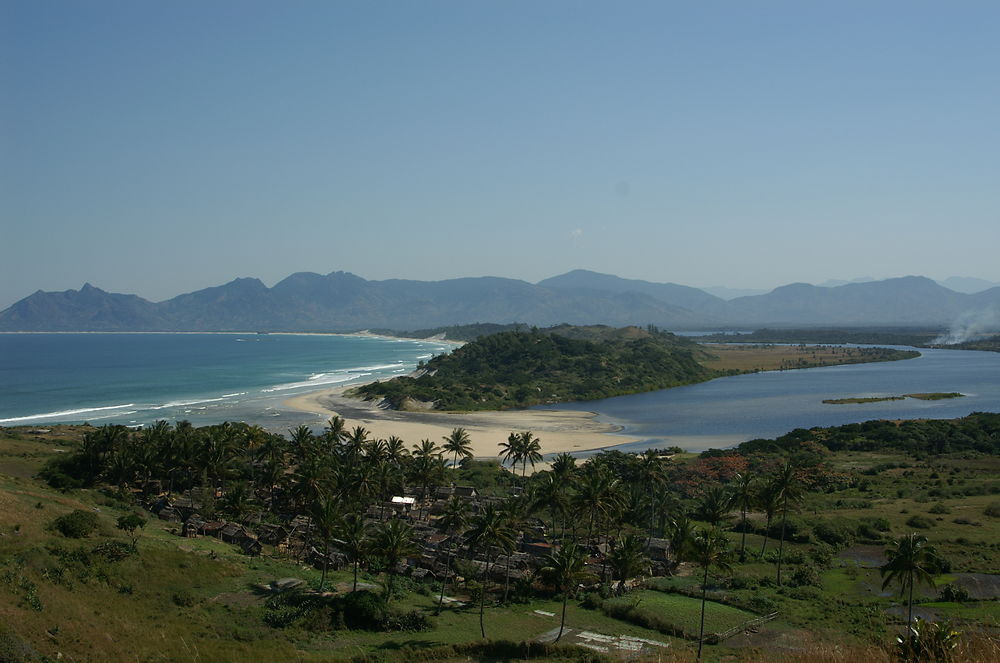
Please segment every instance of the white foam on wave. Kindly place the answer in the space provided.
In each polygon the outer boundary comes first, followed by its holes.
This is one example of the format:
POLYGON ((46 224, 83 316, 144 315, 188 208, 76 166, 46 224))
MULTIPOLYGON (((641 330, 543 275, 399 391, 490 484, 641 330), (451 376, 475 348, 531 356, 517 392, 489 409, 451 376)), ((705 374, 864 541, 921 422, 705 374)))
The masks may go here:
POLYGON ((391 364, 374 365, 348 368, 342 370, 345 372, 351 373, 372 371, 396 368, 405 363, 406 362, 398 361, 391 364))
POLYGON ((0 419, 0 424, 28 421, 39 419, 49 419, 63 417, 75 417, 82 414, 135 407, 134 403, 119 405, 60 411, 12 418, 0 419))
POLYGON ((201 399, 186 401, 172 401, 162 405, 147 408, 151 410, 160 410, 175 407, 185 407, 199 404, 223 401, 227 398, 223 397, 207 399, 201 399))
POLYGON ((314 389, 320 385, 338 384, 351 381, 370 374, 366 373, 360 373, 347 375, 341 374, 322 374, 312 377, 305 381, 281 384, 260 390, 264 393, 270 393, 278 391, 283 391, 301 388, 307 388, 314 389))

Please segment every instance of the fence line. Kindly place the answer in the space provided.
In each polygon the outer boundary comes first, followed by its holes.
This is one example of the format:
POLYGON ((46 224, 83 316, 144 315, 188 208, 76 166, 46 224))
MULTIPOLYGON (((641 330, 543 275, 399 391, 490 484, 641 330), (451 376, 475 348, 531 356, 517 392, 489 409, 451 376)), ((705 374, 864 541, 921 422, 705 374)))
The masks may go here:
POLYGON ((717 642, 721 642, 733 636, 741 631, 745 631, 752 628, 757 627, 778 617, 778 612, 774 612, 767 615, 756 618, 738 626, 721 633, 713 634, 717 638, 717 642))

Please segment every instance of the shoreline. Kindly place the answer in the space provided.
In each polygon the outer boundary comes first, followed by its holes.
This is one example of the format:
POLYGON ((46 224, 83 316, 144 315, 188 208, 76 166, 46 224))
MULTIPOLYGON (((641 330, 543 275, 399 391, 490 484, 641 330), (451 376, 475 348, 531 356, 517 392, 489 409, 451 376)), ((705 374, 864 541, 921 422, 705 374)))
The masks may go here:
POLYGON ((638 437, 618 434, 622 427, 596 421, 597 413, 566 410, 516 410, 461 412, 417 412, 382 409, 369 402, 344 396, 345 391, 359 384, 338 386, 291 397, 282 403, 289 409, 330 417, 338 415, 345 419, 346 427, 364 426, 375 438, 385 438, 395 434, 411 446, 426 438, 439 444, 455 428, 465 428, 472 442, 472 452, 477 459, 497 458, 500 444, 506 441, 511 432, 530 431, 540 440, 542 455, 599 450, 641 441, 638 437))

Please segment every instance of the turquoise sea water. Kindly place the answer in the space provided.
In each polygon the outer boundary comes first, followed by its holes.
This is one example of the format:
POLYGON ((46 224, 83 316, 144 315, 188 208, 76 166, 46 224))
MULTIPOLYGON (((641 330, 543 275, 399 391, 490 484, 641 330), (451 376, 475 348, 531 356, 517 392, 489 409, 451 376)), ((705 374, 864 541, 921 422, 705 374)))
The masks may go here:
POLYGON ((309 417, 286 409, 280 403, 291 396, 340 384, 395 376, 411 372, 419 362, 452 349, 450 344, 357 336, 272 334, 0 334, 0 425, 37 425, 78 422, 144 424, 160 419, 171 421, 186 419, 199 426, 229 420, 255 422, 279 433, 309 417))

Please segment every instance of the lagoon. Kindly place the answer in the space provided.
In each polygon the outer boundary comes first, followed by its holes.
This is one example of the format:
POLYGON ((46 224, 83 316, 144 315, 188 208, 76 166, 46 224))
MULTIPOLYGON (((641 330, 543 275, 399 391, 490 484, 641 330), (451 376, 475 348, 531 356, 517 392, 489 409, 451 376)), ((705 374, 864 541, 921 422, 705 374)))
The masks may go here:
POLYGON ((909 360, 746 374, 666 390, 579 403, 542 406, 546 409, 570 409, 597 412, 599 420, 622 426, 621 434, 640 437, 642 441, 616 447, 624 451, 637 451, 652 447, 678 446, 688 450, 729 447, 750 439, 776 437, 796 428, 827 427, 876 419, 943 418, 961 417, 976 411, 1000 412, 1000 353, 918 348, 922 356, 909 360), (965 394, 964 398, 930 401, 911 399, 858 404, 824 405, 823 399, 899 395, 908 393, 953 391, 965 394))

